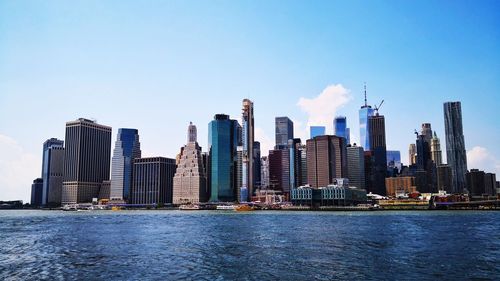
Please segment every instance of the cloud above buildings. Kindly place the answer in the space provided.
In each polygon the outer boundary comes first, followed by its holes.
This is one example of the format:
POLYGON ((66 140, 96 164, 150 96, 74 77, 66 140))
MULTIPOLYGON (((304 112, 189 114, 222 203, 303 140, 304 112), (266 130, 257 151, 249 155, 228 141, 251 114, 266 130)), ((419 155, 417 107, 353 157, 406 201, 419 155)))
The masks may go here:
MULTIPOLYGON (((328 86, 317 96, 313 98, 309 98, 301 97, 297 103, 297 106, 308 115, 307 123, 304 125, 300 124, 296 124, 294 128, 296 134, 302 138, 308 138, 309 134, 309 126, 325 126, 327 135, 333 133, 333 119, 337 114, 338 110, 345 106, 352 98, 349 89, 344 88, 342 84, 334 84, 328 86)), ((299 123, 295 119, 293 124, 299 123)))
POLYGON ((34 155, 26 152, 18 142, 12 138, 8 136, 0 134, 0 192, 1 196, 0 200, 12 200, 21 199, 26 202, 29 202, 32 181, 37 177, 40 177, 40 169, 39 165, 41 161, 34 155))
POLYGON ((495 158, 486 148, 478 146, 474 146, 471 150, 467 151, 467 163, 468 169, 478 169, 482 170, 486 172, 492 172, 500 175, 500 160, 495 158))

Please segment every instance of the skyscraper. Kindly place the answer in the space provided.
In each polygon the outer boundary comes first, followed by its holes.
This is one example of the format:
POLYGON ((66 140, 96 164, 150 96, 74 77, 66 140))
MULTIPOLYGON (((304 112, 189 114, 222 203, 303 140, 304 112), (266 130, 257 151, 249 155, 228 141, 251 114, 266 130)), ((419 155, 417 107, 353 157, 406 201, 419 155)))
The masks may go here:
POLYGON ((38 207, 42 206, 43 186, 43 180, 42 178, 38 178, 33 181, 31 189, 31 199, 30 204, 33 206, 38 207))
POLYGON ((385 116, 377 114, 369 117, 368 121, 370 145, 370 149, 373 153, 373 164, 371 172, 372 172, 371 178, 372 182, 371 186, 373 189, 368 191, 381 195, 385 195, 386 191, 385 184, 385 178, 387 174, 387 155, 386 146, 385 123, 385 116))
POLYGON ((275 120, 275 136, 276 146, 283 145, 281 146, 286 146, 288 145, 288 141, 289 139, 293 139, 294 136, 293 123, 288 117, 276 117, 275 120))
POLYGON ((225 201, 223 202, 237 201, 236 197, 238 185, 237 180, 237 148, 240 143, 239 134, 240 126, 236 120, 231 120, 228 115, 221 114, 217 114, 209 124, 208 135, 209 133, 208 145, 210 164, 210 178, 211 194, 210 201, 214 202, 225 201))
POLYGON ((417 155, 416 145, 413 143, 409 145, 409 165, 416 165, 416 153, 417 155))
POLYGON ((437 186, 438 190, 443 190, 450 194, 453 193, 452 186, 452 174, 451 169, 449 165, 438 165, 437 168, 437 186))
POLYGON ((364 152, 363 148, 355 144, 351 146, 347 146, 347 177, 349 181, 350 186, 353 186, 358 188, 365 189, 365 165, 364 152))
POLYGON ((202 202, 206 202, 209 198, 209 191, 207 181, 207 172, 203 162, 202 148, 198 145, 196 135, 192 133, 197 130, 191 122, 188 128, 188 142, 181 150, 175 175, 173 181, 173 204, 196 204, 202 202))
POLYGON ((93 198, 98 198, 99 193, 99 189, 103 181, 109 180, 110 172, 111 146, 111 127, 98 124, 94 121, 82 118, 77 119, 79 120, 66 122, 64 169, 62 195, 62 204, 79 203, 91 202, 93 198))
POLYGON ((445 132, 446 138, 447 164, 451 167, 452 173, 452 178, 453 192, 457 193, 461 193, 466 186, 466 179, 465 175, 467 171, 467 162, 465 146, 462 123, 462 119, 461 102, 445 102, 443 107, 444 107, 445 132))
POLYGON ((349 144, 350 142, 350 131, 348 127, 347 129, 347 121, 345 116, 337 116, 334 120, 334 135, 346 138, 346 143, 349 144))
POLYGON ((241 190, 242 197, 247 197, 239 200, 243 202, 247 201, 251 201, 254 191, 254 179, 253 181, 254 173, 254 155, 253 151, 254 137, 254 113, 253 102, 248 99, 243 99, 242 118, 242 143, 243 147, 242 156, 243 163, 242 172, 242 184, 241 190))
POLYGON ((369 117, 373 116, 374 114, 374 109, 372 109, 372 107, 367 104, 366 91, 366 86, 365 84, 364 95, 364 101, 365 101, 364 105, 360 108, 359 113, 359 119, 360 125, 359 123, 360 133, 360 146, 364 147, 365 152, 371 150, 370 137, 370 128, 368 123, 369 121, 369 117))
POLYGON ((305 184, 302 180, 302 146, 300 138, 296 138, 288 140, 289 158, 289 171, 290 175, 289 176, 290 188, 296 188, 305 184))
POLYGON ((261 159, 261 189, 265 189, 269 188, 269 163, 268 156, 262 156, 261 159))
POLYGON ((432 128, 430 123, 423 123, 421 126, 421 135, 423 135, 426 142, 430 145, 433 134, 432 128))
POLYGON ((323 126, 310 126, 310 138, 313 139, 314 137, 321 136, 325 135, 326 128, 323 126))
POLYGON ((176 169, 176 161, 177 160, 163 157, 150 157, 146 158, 137 158, 133 160, 133 182, 130 194, 130 200, 132 204, 158 204, 156 205, 172 204, 173 194, 173 179, 176 169))
POLYGON ((45 206, 57 206, 61 204, 61 199, 63 175, 64 155, 64 142, 55 138, 52 138, 43 143, 43 152, 42 171, 43 187, 42 191, 41 204, 45 206))
POLYGON ((338 178, 343 178, 347 177, 347 155, 345 139, 341 137, 325 135, 326 136, 320 136, 307 140, 306 144, 307 148, 307 168, 308 182, 313 188, 325 187, 329 184, 333 183, 333 179, 338 178))
POLYGON ((435 164, 437 165, 441 165, 442 163, 442 154, 440 144, 440 140, 437 136, 435 131, 431 140, 431 157, 435 164))
POLYGON ((132 183, 133 160, 141 157, 141 153, 138 130, 136 129, 119 128, 112 159, 111 187, 110 188, 110 200, 129 201, 132 183))
POLYGON ((260 188, 261 184, 261 163, 260 158, 261 160, 261 155, 260 142, 256 141, 254 142, 253 151, 253 156, 254 170, 254 174, 253 181, 254 189, 260 188))
POLYGON ((400 172, 402 168, 401 160, 401 156, 400 151, 392 150, 388 150, 386 151, 387 159, 387 165, 388 169, 397 169, 397 172, 400 172))
POLYGON ((276 149, 274 150, 270 150, 268 155, 269 165, 269 184, 271 189, 282 191, 284 193, 288 193, 290 190, 289 186, 290 184, 290 173, 289 169, 290 157, 289 150, 285 149, 276 149))

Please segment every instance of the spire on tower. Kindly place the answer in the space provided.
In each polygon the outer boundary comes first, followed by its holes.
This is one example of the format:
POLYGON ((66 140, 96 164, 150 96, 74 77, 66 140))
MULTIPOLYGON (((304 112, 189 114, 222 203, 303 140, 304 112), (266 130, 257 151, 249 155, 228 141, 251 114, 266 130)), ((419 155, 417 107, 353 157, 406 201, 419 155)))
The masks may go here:
POLYGON ((364 84, 364 99, 365 105, 363 106, 367 107, 367 100, 366 85, 366 81, 364 84))

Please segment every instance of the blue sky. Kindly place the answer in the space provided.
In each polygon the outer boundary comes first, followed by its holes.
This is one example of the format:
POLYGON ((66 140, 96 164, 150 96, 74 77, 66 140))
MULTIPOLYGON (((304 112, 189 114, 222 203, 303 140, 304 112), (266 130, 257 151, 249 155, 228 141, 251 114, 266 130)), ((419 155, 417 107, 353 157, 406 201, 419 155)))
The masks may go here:
POLYGON ((385 101, 380 113, 385 115, 388 148, 401 151, 406 164, 408 144, 415 141, 413 131, 424 122, 431 122, 445 148, 442 102, 453 100, 462 101, 466 147, 470 154, 469 168, 477 167, 500 173, 500 124, 497 112, 500 107, 500 1, 117 1, 0 1, 0 166, 0 199, 29 198, 29 184, 40 174, 42 142, 51 137, 64 138, 65 122, 80 117, 95 118, 100 123, 113 126, 113 139, 119 127, 131 127, 139 129, 144 155, 174 157, 186 140, 187 125, 191 121, 197 125, 200 144, 206 148, 208 123, 216 113, 226 113, 239 120, 242 98, 254 100, 258 140, 269 148, 274 140, 274 116, 288 116, 294 120, 299 137, 305 137, 308 122, 327 122, 331 133, 331 121, 324 119, 338 114, 346 115, 355 142, 359 137, 357 111, 363 102, 363 82, 367 83, 369 104, 385 101), (316 106, 327 113, 317 116, 310 110, 316 106), (308 110, 299 104, 301 99, 312 101, 308 110))

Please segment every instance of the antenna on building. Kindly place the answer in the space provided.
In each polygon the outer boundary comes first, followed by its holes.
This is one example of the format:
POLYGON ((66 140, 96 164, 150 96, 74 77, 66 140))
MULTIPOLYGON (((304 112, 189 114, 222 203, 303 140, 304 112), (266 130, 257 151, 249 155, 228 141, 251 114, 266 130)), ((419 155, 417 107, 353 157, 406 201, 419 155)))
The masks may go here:
POLYGON ((364 82, 364 97, 365 107, 367 107, 367 99, 366 86, 366 82, 364 82))

